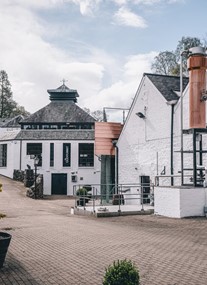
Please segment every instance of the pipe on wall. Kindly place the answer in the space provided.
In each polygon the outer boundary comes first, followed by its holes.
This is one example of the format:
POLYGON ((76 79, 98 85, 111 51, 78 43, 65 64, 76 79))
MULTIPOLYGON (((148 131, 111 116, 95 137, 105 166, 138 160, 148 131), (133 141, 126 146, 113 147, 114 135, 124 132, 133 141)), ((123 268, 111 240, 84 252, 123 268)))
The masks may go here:
POLYGON ((188 59, 189 81, 189 127, 192 128, 206 128, 206 105, 205 100, 202 100, 202 92, 206 91, 206 78, 207 60, 206 56, 205 49, 200 47, 190 48, 190 54, 188 59))
POLYGON ((175 185, 174 184, 174 180, 173 176, 174 172, 174 162, 173 158, 174 148, 174 106, 176 105, 177 101, 178 100, 171 100, 173 101, 168 101, 167 104, 170 105, 171 105, 171 139, 170 160, 170 171, 172 172, 170 172, 172 176, 171 177, 171 186, 175 185))

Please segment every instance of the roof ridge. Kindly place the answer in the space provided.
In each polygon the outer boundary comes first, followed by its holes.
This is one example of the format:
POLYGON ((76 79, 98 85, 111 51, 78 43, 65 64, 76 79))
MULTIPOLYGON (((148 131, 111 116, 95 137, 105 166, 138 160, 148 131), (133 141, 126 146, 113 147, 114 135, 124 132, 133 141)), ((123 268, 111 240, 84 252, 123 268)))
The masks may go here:
MULTIPOLYGON (((153 73, 144 73, 143 76, 145 76, 146 74, 146 76, 150 75, 153 76, 168 77, 168 78, 171 77, 176 78, 180 78, 180 76, 172 75, 157 74, 153 73)), ((189 78, 189 76, 183 76, 183 78, 189 78)))

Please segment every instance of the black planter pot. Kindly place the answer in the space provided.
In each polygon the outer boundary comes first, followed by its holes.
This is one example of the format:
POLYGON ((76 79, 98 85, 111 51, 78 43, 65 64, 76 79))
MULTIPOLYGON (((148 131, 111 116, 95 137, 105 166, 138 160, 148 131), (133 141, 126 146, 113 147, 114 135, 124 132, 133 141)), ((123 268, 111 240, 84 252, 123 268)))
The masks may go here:
POLYGON ((7 233, 3 232, 0 232, 0 268, 2 268, 4 263, 4 262, 7 252, 11 239, 11 235, 7 233))

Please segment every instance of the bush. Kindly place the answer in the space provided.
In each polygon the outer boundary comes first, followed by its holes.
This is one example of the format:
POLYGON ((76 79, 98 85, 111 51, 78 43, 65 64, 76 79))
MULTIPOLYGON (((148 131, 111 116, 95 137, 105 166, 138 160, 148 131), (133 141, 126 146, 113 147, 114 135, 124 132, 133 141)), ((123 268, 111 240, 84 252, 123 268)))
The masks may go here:
POLYGON ((76 191, 76 195, 79 196, 87 196, 87 190, 84 188, 80 188, 76 191))
POLYGON ((88 193, 86 189, 84 188, 80 188, 76 191, 76 195, 81 197, 77 200, 77 206, 85 206, 85 204, 89 202, 90 198, 88 195, 88 193))
POLYGON ((139 272, 136 268, 132 262, 133 261, 128 260, 124 259, 126 260, 116 261, 114 261, 112 266, 111 264, 106 270, 103 282, 103 285, 139 285, 139 272))

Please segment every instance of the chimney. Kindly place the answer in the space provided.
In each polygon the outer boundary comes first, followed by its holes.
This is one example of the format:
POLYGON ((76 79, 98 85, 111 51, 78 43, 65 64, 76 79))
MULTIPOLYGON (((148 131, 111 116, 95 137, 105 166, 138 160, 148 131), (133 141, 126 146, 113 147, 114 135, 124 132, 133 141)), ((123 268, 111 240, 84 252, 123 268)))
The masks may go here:
POLYGON ((206 101, 205 103, 206 97, 206 78, 207 60, 206 56, 205 49, 201 47, 194 47, 189 50, 190 54, 188 59, 189 81, 189 124, 190 128, 206 128, 206 101))

